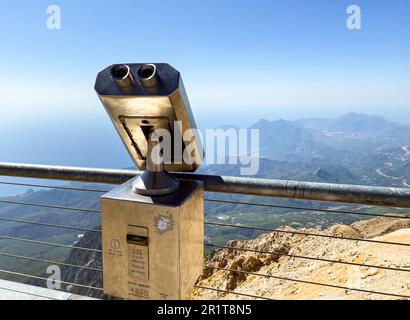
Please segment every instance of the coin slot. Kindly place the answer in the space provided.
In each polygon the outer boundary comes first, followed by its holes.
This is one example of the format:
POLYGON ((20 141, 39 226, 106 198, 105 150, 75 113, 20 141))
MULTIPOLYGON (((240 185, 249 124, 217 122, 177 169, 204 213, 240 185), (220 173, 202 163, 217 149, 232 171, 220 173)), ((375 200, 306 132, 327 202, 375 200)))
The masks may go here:
POLYGON ((127 243, 131 244, 144 246, 148 246, 148 237, 141 236, 132 234, 127 234, 127 243))

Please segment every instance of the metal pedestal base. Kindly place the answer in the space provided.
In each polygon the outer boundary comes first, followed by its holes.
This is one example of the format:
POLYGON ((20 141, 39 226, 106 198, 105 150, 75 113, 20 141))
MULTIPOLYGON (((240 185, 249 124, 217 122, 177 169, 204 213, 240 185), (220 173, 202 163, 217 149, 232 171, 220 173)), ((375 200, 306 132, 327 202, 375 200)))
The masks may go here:
POLYGON ((150 171, 144 171, 132 184, 132 188, 134 192, 143 195, 149 196, 153 196, 164 195, 172 193, 178 190, 179 186, 179 181, 170 175, 165 171, 160 171, 156 172, 150 171))

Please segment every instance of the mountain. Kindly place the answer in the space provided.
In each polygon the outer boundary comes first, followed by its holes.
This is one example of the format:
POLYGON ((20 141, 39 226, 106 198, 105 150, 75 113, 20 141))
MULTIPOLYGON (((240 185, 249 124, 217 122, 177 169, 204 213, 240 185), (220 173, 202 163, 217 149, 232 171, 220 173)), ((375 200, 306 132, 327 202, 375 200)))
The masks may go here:
MULTIPOLYGON (((101 220, 99 213, 71 210, 66 210, 49 207, 40 207, 0 203, 0 235, 10 237, 69 245, 74 245, 83 237, 87 230, 99 225, 101 220), (6 221, 1 219, 10 219, 34 222, 40 225, 6 221), (64 228, 52 227, 51 225, 67 226, 64 228), (71 226, 79 229, 70 229, 71 226)), ((92 209, 99 210, 99 199, 100 193, 69 190, 41 190, 35 191, 29 188, 27 191, 14 197, 4 197, 0 200, 66 207, 92 209)), ((71 249, 66 247, 49 246, 7 239, 0 237, 0 252, 8 253, 54 261, 64 261, 70 253, 71 249)), ((1 255, 0 262, 0 269, 7 270, 39 276, 47 276, 46 271, 48 263, 23 260, 1 255)), ((29 280, 19 277, 2 274, 2 278, 16 281, 29 280)), ((81 184, 72 184, 76 187, 81 184)), ((82 184, 85 188, 88 184, 82 184)))
POLYGON ((377 134, 381 134, 398 128, 400 126, 393 122, 389 121, 384 118, 379 116, 359 114, 357 113, 349 113, 342 116, 335 121, 329 128, 330 131, 348 133, 377 134))
MULTIPOLYGON (((95 288, 103 288, 103 276, 102 272, 98 271, 74 268, 67 266, 63 266, 61 269, 62 281, 78 284, 86 284, 95 288)), ((91 252, 80 250, 72 250, 65 260, 66 263, 71 264, 82 265, 93 268, 99 269, 103 268, 101 253, 95 252, 89 253, 91 252)), ((82 247, 102 250, 101 234, 97 232, 87 232, 78 242, 76 245, 82 247)), ((104 299, 111 299, 111 297, 104 295, 101 291, 90 288, 78 287, 70 285, 66 285, 64 290, 71 292, 75 292, 80 295, 96 297, 104 299)), ((99 231, 102 227, 98 226, 94 228, 99 231)))
POLYGON ((320 167, 310 173, 303 175, 301 180, 309 181, 326 182, 330 183, 353 184, 357 184, 358 180, 356 176, 355 176, 345 167, 341 165, 329 165, 327 166, 320 167))
POLYGON ((328 131, 331 126, 337 121, 337 119, 323 118, 308 118, 304 119, 301 119, 296 121, 296 122, 309 129, 313 129, 321 131, 328 131))
MULTIPOLYGON (((349 113, 336 119, 314 118, 297 121, 276 120, 272 121, 264 119, 258 121, 249 128, 259 130, 260 156, 259 170, 255 177, 259 177, 327 182, 339 182, 356 184, 387 185, 398 187, 406 186, 407 182, 393 175, 390 177, 386 175, 380 174, 380 170, 391 170, 398 166, 402 167, 402 159, 410 154, 406 149, 410 144, 410 126, 392 122, 381 117, 354 113, 349 113)), ((203 173, 233 175, 238 175, 240 165, 204 165, 199 171, 203 173)), ((229 146, 225 145, 227 151, 229 146)))
MULTIPOLYGON (((280 179, 298 179, 301 172, 305 172, 313 170, 315 167, 313 164, 305 162, 293 162, 285 161, 273 160, 266 158, 259 158, 259 169, 257 173, 253 177, 261 178, 280 179)), ((240 171, 239 158, 237 161, 238 164, 222 164, 204 165, 196 172, 203 174, 214 174, 230 176, 240 176, 240 171)))
POLYGON ((338 132, 352 134, 362 134, 371 133, 369 134, 383 133, 388 131, 395 130, 403 125, 387 120, 381 116, 373 115, 369 115, 351 112, 343 115, 336 119, 324 118, 310 118, 298 120, 296 122, 309 129, 314 129, 320 131, 338 132))
POLYGON ((319 232, 328 236, 371 240, 375 242, 353 241, 291 234, 295 231, 317 234, 319 230, 312 228, 302 228, 282 227, 282 233, 266 233, 253 240, 242 241, 238 240, 229 241, 228 246, 240 249, 221 249, 208 256, 205 263, 209 268, 205 267, 197 285, 199 286, 215 288, 221 291, 212 291, 194 287, 189 298, 194 300, 205 299, 209 300, 250 299, 243 296, 220 292, 225 290, 261 296, 275 300, 323 300, 347 300, 399 299, 397 297, 368 293, 373 292, 391 293, 409 297, 410 282, 407 272, 370 267, 358 267, 351 263, 380 265, 397 268, 408 268, 410 261, 407 248, 402 246, 389 247, 376 241, 410 243, 410 220, 385 218, 379 218, 348 224, 337 224, 319 232), (321 259, 328 259, 335 262, 326 262, 321 259), (313 259, 304 259, 299 257, 310 257, 313 259), (272 253, 257 253, 263 251, 272 253), (329 284, 327 286, 317 284, 329 284), (259 274, 266 276, 255 276, 259 274))
POLYGON ((333 148, 324 144, 317 140, 315 135, 312 131, 293 121, 279 120, 272 121, 264 120, 260 120, 251 126, 250 129, 259 129, 260 149, 261 155, 274 160, 298 161, 302 163, 305 159, 312 160, 328 161, 336 157, 337 151, 333 148))

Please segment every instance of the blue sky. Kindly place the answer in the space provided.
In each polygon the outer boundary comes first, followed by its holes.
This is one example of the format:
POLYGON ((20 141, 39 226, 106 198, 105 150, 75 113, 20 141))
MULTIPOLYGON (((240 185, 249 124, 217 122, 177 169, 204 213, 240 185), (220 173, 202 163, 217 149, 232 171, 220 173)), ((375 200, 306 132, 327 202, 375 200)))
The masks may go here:
MULTIPOLYGON (((120 62, 168 62, 181 71, 194 112, 202 127, 228 124, 249 125, 261 118, 297 118, 313 116, 335 116, 351 111, 379 114, 395 120, 410 121, 410 40, 410 0, 327 0, 245 1, 231 0, 181 1, 152 1, 132 0, 100 1, 92 0, 42 1, 13 0, 0 2, 1 71, 0 84, 1 91, 0 108, 7 116, 0 119, 0 133, 18 132, 22 123, 33 130, 24 139, 41 139, 53 130, 61 131, 59 123, 64 123, 66 135, 71 135, 70 124, 77 128, 75 136, 92 138, 90 126, 103 134, 103 139, 110 139, 114 132, 93 90, 96 73, 107 65, 120 62), (360 5, 362 12, 362 30, 354 31, 346 29, 346 8, 352 4, 360 5), (46 8, 52 4, 60 5, 62 15, 62 29, 51 31, 46 28, 46 8)), ((19 138, 15 136, 7 140, 11 146, 19 138)), ((99 139, 93 136, 93 141, 98 144, 99 139)))
POLYGON ((182 72, 193 106, 201 115, 209 110, 241 111, 246 115, 251 108, 258 111, 258 115, 290 117, 305 116, 310 108, 315 115, 338 113, 354 109, 378 113, 397 110, 398 117, 409 108, 410 61, 410 42, 408 37, 410 30, 410 1, 388 0, 351 1, 331 0, 244 1, 224 0, 190 1, 82 1, 78 0, 60 1, 18 1, 2 1, 0 13, 0 38, 3 44, 0 54, 0 64, 5 76, 1 80, 1 87, 8 88, 0 101, 2 105, 12 106, 15 112, 72 112, 80 109, 89 114, 100 113, 101 109, 92 89, 96 73, 110 63, 124 61, 162 61, 171 63, 182 72), (359 4, 362 10, 362 31, 353 31, 346 28, 346 7, 351 4, 359 4), (46 28, 46 8, 51 4, 60 5, 62 13, 62 31, 51 31, 46 28))

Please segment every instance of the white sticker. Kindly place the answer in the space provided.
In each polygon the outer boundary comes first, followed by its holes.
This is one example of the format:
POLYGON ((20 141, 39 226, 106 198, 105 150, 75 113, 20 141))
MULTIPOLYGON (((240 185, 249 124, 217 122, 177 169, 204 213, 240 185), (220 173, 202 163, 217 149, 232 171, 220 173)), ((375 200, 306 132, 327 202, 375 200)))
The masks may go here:
POLYGON ((174 223, 174 221, 171 216, 168 216, 160 215, 156 217, 155 218, 155 227, 157 232, 161 234, 162 234, 173 229, 174 223))

